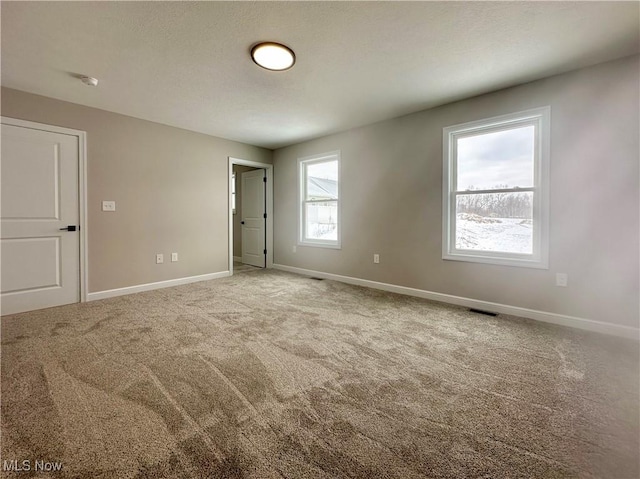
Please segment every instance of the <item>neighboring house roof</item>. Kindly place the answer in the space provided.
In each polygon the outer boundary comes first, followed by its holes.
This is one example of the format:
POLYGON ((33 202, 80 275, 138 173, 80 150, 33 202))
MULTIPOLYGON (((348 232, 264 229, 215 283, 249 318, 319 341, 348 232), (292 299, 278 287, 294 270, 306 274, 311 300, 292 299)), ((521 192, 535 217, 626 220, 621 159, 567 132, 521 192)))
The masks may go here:
POLYGON ((338 199, 338 185, 336 180, 324 179, 309 176, 308 179, 307 194, 309 198, 324 199, 338 199))

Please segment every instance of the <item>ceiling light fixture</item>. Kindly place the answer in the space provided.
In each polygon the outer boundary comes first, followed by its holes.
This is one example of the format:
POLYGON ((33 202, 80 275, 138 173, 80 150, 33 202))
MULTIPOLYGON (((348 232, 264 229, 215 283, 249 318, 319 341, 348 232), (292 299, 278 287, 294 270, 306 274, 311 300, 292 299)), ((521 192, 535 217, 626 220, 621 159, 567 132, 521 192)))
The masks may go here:
POLYGON ((281 71, 290 69, 295 63, 296 58, 294 53, 288 46, 273 42, 263 42, 254 46, 251 51, 251 56, 254 62, 261 67, 273 71, 281 71))

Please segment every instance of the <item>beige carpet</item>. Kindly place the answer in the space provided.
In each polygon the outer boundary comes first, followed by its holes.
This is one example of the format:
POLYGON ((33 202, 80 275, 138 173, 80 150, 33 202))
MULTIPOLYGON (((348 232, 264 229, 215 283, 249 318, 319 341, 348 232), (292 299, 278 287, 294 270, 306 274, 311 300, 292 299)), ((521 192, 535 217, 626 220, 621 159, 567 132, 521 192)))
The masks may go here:
POLYGON ((274 271, 257 270, 218 280, 2 318, 2 460, 29 460, 32 472, 4 473, 4 477, 101 478, 558 478, 639 478, 639 351, 636 343, 515 318, 483 316, 443 304, 274 271), (61 473, 34 473, 35 460, 63 463, 61 473))
POLYGON ((261 268, 255 266, 234 261, 233 266, 233 273, 235 274, 247 272, 254 271, 261 269, 261 268))

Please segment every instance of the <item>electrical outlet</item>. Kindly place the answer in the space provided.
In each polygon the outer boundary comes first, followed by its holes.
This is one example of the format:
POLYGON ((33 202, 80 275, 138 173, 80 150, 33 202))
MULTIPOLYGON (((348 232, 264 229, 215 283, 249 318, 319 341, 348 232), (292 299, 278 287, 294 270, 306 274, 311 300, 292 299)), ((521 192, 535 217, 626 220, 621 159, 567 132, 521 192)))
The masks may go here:
POLYGON ((380 255, 378 254, 374 254, 373 257, 373 261, 375 264, 379 264, 380 262, 380 255))
POLYGON ((567 287, 568 283, 568 274, 564 273, 556 273, 556 286, 565 287, 567 287))
POLYGON ((165 261, 164 260, 163 254, 156 254, 156 264, 161 264, 165 261))
POLYGON ((171 256, 171 262, 177 262, 178 260, 178 253, 172 253, 171 256))
POLYGON ((292 250, 293 253, 296 253, 297 249, 296 245, 293 245, 292 250))
POLYGON ((108 212, 116 211, 116 205, 115 201, 102 201, 102 211, 110 211, 108 212))

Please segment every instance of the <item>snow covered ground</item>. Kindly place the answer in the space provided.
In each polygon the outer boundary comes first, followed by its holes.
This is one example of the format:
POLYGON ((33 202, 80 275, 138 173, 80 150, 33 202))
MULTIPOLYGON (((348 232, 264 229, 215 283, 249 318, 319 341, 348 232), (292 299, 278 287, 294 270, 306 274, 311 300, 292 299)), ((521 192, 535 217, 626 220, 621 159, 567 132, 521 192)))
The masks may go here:
POLYGON ((309 237, 314 239, 331 240, 337 240, 337 224, 323 224, 311 223, 309 226, 309 237))
POLYGON ((331 201, 332 202, 307 203, 306 208, 307 234, 309 238, 324 240, 337 240, 337 229, 338 207, 337 202, 331 201))
POLYGON ((518 218, 484 218, 476 215, 458 214, 456 229, 456 248, 483 251, 491 251, 513 253, 532 254, 533 235, 531 221, 518 218))

